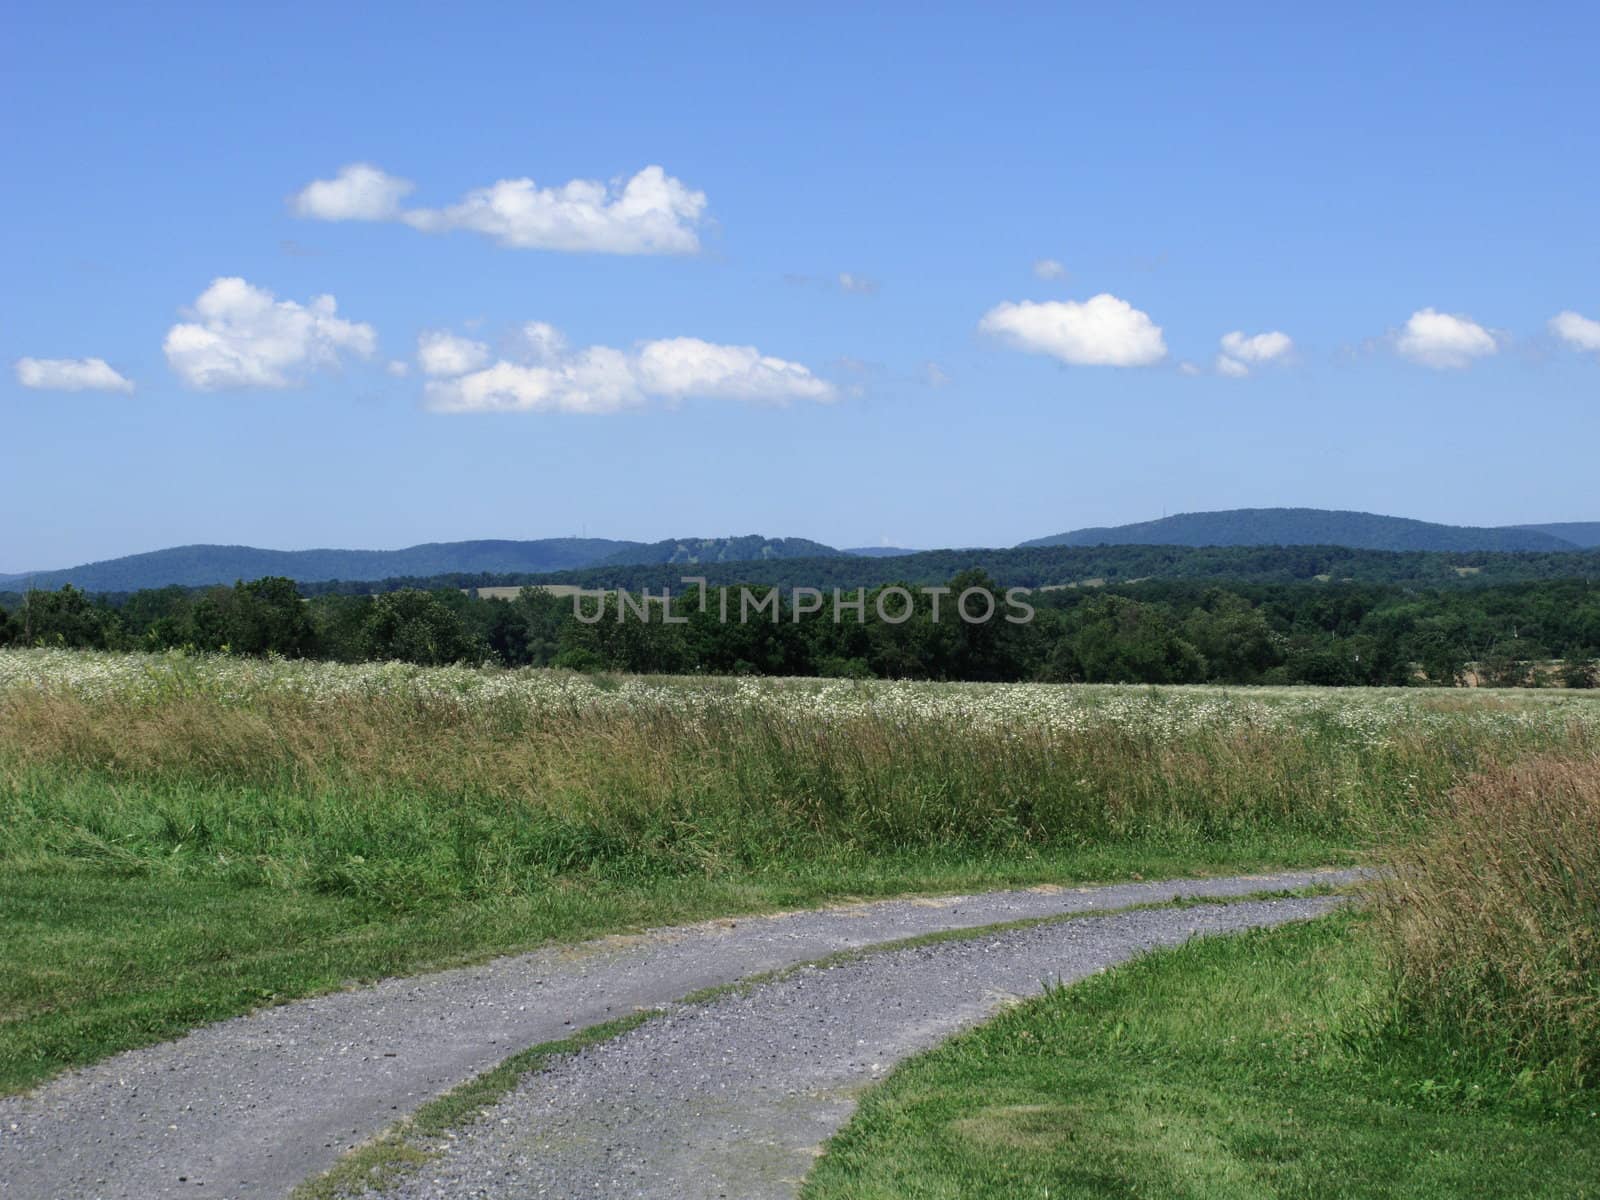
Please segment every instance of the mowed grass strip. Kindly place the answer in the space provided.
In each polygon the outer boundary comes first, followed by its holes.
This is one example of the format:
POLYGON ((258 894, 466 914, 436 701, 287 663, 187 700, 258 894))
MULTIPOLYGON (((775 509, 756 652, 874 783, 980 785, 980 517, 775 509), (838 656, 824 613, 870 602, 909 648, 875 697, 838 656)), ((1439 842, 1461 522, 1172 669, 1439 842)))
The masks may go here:
POLYGON ((1373 1020, 1389 1001, 1380 947, 1360 915, 1343 915, 1296 927, 1204 940, 1146 958, 1025 1004, 903 1067, 863 1099, 858 1115, 831 1143, 804 1191, 805 1200, 1154 1198, 1365 1197, 1600 1197, 1600 1094, 1570 1095, 1556 1107, 1490 1068, 1464 1066, 1447 1043, 1394 1037, 1373 1020))

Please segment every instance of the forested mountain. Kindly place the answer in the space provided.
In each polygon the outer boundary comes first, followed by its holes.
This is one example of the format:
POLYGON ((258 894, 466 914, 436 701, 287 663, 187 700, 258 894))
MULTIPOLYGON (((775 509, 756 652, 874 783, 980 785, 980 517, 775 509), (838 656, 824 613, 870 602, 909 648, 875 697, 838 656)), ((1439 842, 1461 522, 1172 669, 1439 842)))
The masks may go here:
POLYGON ((1584 548, 1600 548, 1600 522, 1560 522, 1546 524, 1517 526, 1516 528, 1545 533, 1566 540, 1584 548))
POLYGON ((393 551, 321 549, 286 551, 237 546, 193 544, 31 575, 0 576, 0 590, 16 590, 30 585, 49 590, 69 583, 91 592, 121 592, 173 585, 194 587, 271 576, 286 577, 299 581, 368 580, 399 576, 431 576, 464 571, 501 572, 547 572, 591 565, 642 547, 642 543, 604 539, 558 538, 527 541, 491 540, 423 544, 393 551))
POLYGON ((603 565, 633 564, 646 565, 676 564, 689 566, 703 564, 836 556, 845 553, 827 545, 802 538, 765 538, 758 534, 738 537, 669 539, 645 545, 633 544, 603 560, 603 565))
MULTIPOLYGON (((1158 520, 1113 527, 1085 528, 1021 543, 1024 547, 1062 545, 1290 546, 1295 545, 1337 546, 1358 549, 1401 551, 1561 551, 1596 544, 1576 541, 1559 534, 1560 526, 1484 527, 1454 526, 1361 512, 1299 508, 1252 508, 1171 515, 1158 520)), ((1573 525, 1574 530, 1600 528, 1592 525, 1573 525)))
POLYGON ((275 575, 318 586, 341 580, 347 591, 386 590, 422 582, 464 587, 544 581, 606 588, 672 585, 688 567, 716 571, 720 580, 804 586, 871 586, 890 578, 934 583, 967 566, 981 566, 1009 585, 1088 584, 1146 578, 1186 579, 1213 578, 1275 582, 1329 578, 1448 586, 1481 575, 1481 582, 1594 576, 1600 522, 1492 528, 1451 526, 1370 514, 1311 509, 1271 508, 1183 514, 1139 524, 1073 531, 1006 549, 909 550, 895 547, 863 547, 841 550, 804 538, 729 537, 669 539, 653 543, 581 538, 430 543, 392 551, 334 550, 276 551, 243 546, 193 545, 140 554, 59 570, 0 576, 0 592, 57 588, 68 583, 92 593, 121 593, 166 586, 198 587, 275 575))

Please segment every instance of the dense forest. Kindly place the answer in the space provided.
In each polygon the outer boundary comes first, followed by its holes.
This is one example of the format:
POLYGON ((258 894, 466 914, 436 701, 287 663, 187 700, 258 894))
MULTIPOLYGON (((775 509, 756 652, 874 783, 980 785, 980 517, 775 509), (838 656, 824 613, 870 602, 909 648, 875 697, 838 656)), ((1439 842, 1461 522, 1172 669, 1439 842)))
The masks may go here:
POLYGON ((1103 586, 1149 581, 1205 581, 1225 584, 1380 583, 1428 589, 1471 588, 1491 584, 1574 578, 1600 580, 1600 551, 1535 553, 1471 552, 1460 553, 1363 551, 1334 546, 1250 547, 1062 546, 920 551, 895 557, 829 556, 703 563, 617 564, 542 573, 481 571, 399 576, 378 581, 342 580, 301 583, 302 593, 358 595, 411 588, 421 589, 571 585, 588 589, 681 590, 684 575, 703 576, 714 586, 756 583, 777 587, 872 588, 894 579, 925 585, 939 584, 965 569, 981 569, 1003 587, 1103 586))
MULTIPOLYGON (((1270 583, 1161 580, 1034 592, 1032 621, 971 624, 952 617, 948 601, 939 621, 917 578, 905 578, 916 604, 910 618, 898 624, 872 618, 876 591, 865 591, 867 619, 792 611, 789 592, 745 623, 700 611, 693 593, 675 598, 672 624, 663 621, 660 603, 619 621, 617 596, 586 603, 592 622, 575 620, 573 598, 534 588, 491 600, 457 588, 398 588, 369 595, 303 588, 281 577, 207 589, 171 588, 95 597, 71 587, 0 597, 0 644, 263 654, 343 660, 399 659, 428 665, 461 661, 637 672, 778 674, 937 679, 1172 683, 1197 682, 1357 685, 1458 684, 1595 686, 1600 643, 1600 584, 1575 579, 1425 590, 1385 583, 1270 583)), ((999 592, 1008 584, 969 568, 942 580, 956 592, 975 585, 999 592)), ((755 582, 750 596, 766 598, 767 587, 755 582)))

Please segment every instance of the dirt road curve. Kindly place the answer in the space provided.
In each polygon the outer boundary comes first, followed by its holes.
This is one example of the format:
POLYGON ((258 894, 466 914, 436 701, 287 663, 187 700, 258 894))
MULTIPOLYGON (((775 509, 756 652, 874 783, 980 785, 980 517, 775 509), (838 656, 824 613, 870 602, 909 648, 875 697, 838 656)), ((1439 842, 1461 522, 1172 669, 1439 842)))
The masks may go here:
MULTIPOLYGON (((25 1096, 0 1099, 0 1191, 10 1200, 42 1198, 280 1197, 425 1101, 528 1047, 643 1007, 663 1006, 695 990, 856 948, 932 932, 1193 897, 1222 897, 1352 879, 1351 872, 1291 872, 1267 875, 891 901, 666 929, 507 958, 476 967, 388 981, 254 1013, 63 1076, 25 1096)), ((981 1018, 1010 994, 1035 991, 1044 979, 1073 978, 1188 935, 1313 916, 1332 902, 1319 898, 1128 914, 904 950, 800 975, 706 1005, 686 1007, 525 1082, 407 1196, 747 1196, 791 1194, 807 1150, 845 1119, 850 1093, 899 1058, 981 1018), (595 1123, 602 1107, 616 1118, 595 1123)))

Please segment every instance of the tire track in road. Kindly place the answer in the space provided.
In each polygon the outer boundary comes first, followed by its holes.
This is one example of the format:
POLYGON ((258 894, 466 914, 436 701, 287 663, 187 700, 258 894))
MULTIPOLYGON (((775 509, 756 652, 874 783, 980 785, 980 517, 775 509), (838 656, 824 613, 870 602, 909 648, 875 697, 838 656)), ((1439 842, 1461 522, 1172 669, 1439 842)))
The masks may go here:
POLYGON ((384 1200, 521 1200, 528 1197, 783 1200, 796 1195, 823 1142, 850 1118, 857 1095, 899 1061, 991 1016, 1012 999, 1039 992, 1047 982, 1072 982, 1143 953, 1190 939, 1316 917, 1343 901, 1325 896, 1128 912, 890 950, 796 972, 702 1004, 688 1005, 528 1076, 500 1102, 436 1147, 441 1157, 383 1194, 384 1200))

